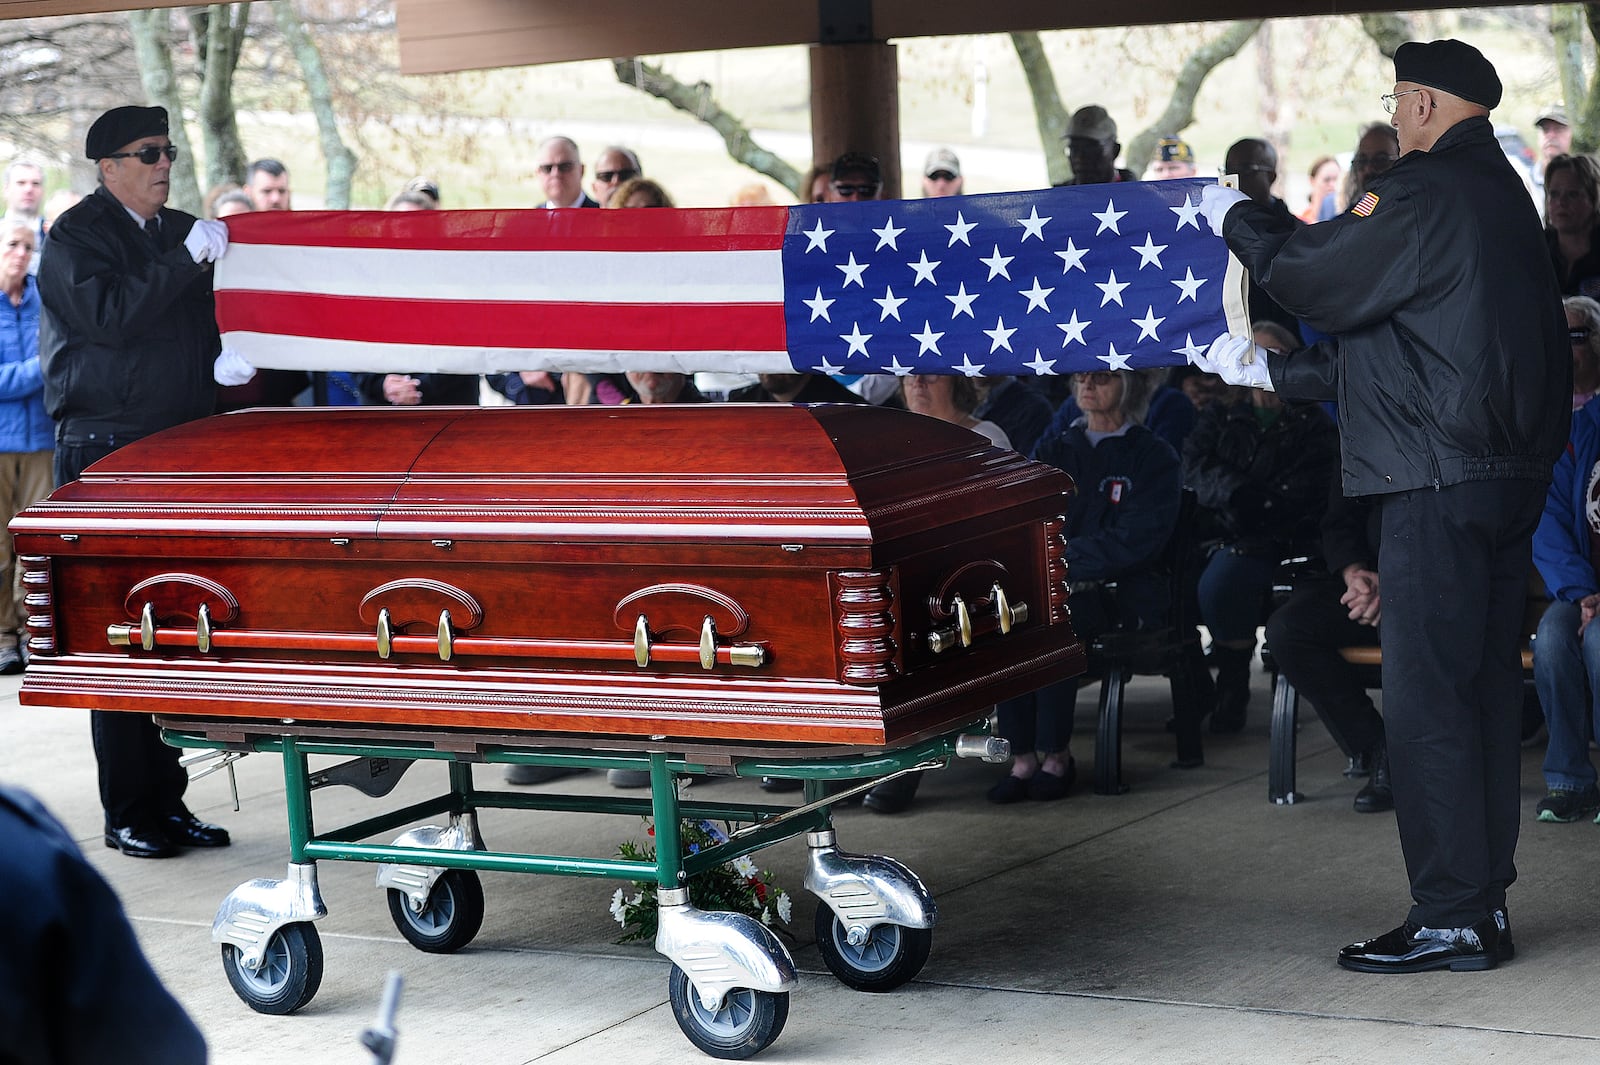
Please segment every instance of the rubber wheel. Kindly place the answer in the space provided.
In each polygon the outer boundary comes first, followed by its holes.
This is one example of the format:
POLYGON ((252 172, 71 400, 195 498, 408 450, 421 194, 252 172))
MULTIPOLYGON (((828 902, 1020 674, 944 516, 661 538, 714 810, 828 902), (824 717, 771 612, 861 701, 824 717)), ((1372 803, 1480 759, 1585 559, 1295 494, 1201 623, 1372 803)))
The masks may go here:
POLYGON ((485 898, 480 879, 474 871, 453 869, 445 872, 435 884, 422 911, 418 913, 411 909, 406 893, 397 889, 388 890, 388 904, 393 921, 400 932, 414 947, 429 953, 453 953, 471 942, 481 928, 485 910, 485 898))
POLYGON ((267 945, 260 968, 252 972, 242 964, 240 951, 232 944, 224 944, 221 951, 224 970, 231 986, 239 997, 254 1010, 262 1014, 283 1015, 294 1013, 311 1000, 319 989, 324 967, 323 952, 319 934, 312 923, 301 922, 283 926, 274 932, 267 945))
POLYGON ((923 968, 931 952, 932 930, 883 923, 872 928, 869 939, 860 946, 849 944, 846 926, 827 904, 819 904, 814 924, 818 948, 827 967, 842 983, 857 990, 872 992, 887 992, 899 987, 914 978, 923 968))
POLYGON ((706 1009, 686 974, 674 965, 669 976, 669 996, 674 1016, 681 1030, 694 1045, 707 1054, 717 1058, 740 1060, 753 1056, 766 1048, 779 1036, 786 1022, 789 1006, 789 992, 774 993, 742 988, 730 990, 724 998, 721 1010, 711 1011, 706 1009))

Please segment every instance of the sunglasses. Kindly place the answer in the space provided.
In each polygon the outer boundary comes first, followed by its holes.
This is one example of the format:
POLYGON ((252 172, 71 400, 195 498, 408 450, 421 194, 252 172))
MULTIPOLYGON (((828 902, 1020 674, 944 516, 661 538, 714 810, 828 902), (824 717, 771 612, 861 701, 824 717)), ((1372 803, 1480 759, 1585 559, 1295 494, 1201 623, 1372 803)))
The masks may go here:
POLYGON ((1572 343, 1583 343, 1587 342, 1590 336, 1590 329, 1586 327, 1574 327, 1569 329, 1569 338, 1572 343))
POLYGON ((548 175, 553 172, 558 172, 562 174, 568 173, 574 170, 578 164, 573 161, 563 161, 559 162, 538 164, 537 168, 540 173, 548 175))
POLYGON ((954 173, 943 170, 937 170, 927 176, 931 180, 944 182, 955 181, 957 176, 954 173))
POLYGON ((176 146, 170 144, 164 147, 158 146, 148 146, 133 152, 112 153, 104 157, 113 159, 128 158, 134 158, 144 165, 155 165, 163 155, 170 161, 174 161, 180 152, 176 146))
POLYGON ((835 181, 831 186, 836 195, 847 198, 871 198, 877 196, 879 186, 871 184, 842 184, 835 181))
POLYGON ((640 176, 637 169, 627 168, 629 169, 605 170, 597 171, 595 176, 600 183, 605 184, 630 180, 640 176))

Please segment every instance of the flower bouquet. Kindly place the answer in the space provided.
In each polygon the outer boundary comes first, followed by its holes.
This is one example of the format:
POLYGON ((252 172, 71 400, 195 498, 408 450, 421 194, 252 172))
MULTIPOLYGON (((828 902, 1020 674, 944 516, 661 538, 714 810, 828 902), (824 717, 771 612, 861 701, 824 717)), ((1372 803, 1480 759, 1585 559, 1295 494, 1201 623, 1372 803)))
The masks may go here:
MULTIPOLYGON (((774 884, 769 871, 759 870, 750 856, 742 856, 689 877, 690 899, 697 908, 708 911, 733 911, 754 917, 770 927, 775 919, 782 925, 788 925, 793 909, 789 895, 774 884)), ((617 942, 654 939, 657 930, 658 886, 656 882, 633 881, 631 897, 625 888, 618 888, 612 896, 610 912, 625 931, 617 942)), ((686 855, 728 841, 727 829, 709 820, 684 820, 680 835, 686 855)), ((654 862, 657 856, 653 843, 640 844, 630 840, 619 845, 618 856, 628 860, 654 862)), ((647 835, 653 840, 655 833, 651 819, 645 818, 647 835)))

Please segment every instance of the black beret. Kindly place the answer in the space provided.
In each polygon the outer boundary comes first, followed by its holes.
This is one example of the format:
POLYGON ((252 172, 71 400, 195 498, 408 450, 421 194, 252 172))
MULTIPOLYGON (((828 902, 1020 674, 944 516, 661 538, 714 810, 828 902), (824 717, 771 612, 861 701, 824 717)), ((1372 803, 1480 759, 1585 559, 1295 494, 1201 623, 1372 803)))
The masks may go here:
POLYGON ((1396 81, 1412 83, 1441 90, 1472 103, 1493 109, 1501 102, 1502 84, 1492 64, 1474 47, 1458 40, 1447 39, 1428 42, 1407 42, 1398 48, 1394 56, 1396 81))
POLYGON ((167 110, 159 106, 147 107, 128 105, 109 110, 96 119, 89 129, 86 137, 85 152, 87 158, 96 161, 114 153, 123 146, 142 138, 167 135, 169 131, 167 110))

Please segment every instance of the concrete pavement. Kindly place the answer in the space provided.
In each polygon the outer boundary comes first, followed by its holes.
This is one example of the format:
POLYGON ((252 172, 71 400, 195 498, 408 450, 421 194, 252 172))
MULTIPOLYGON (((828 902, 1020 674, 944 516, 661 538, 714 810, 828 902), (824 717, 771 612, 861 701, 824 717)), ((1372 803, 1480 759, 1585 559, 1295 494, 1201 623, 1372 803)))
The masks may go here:
MULTIPOLYGON (((888 818, 857 808, 836 818, 844 849, 897 856, 924 877, 941 906, 931 960, 915 982, 887 996, 853 993, 826 973, 812 939, 813 900, 801 891, 804 842, 791 840, 758 856, 795 898, 792 948, 802 973, 784 1033, 757 1060, 768 1062, 1145 1062, 1580 1062, 1600 1054, 1600 1015, 1593 1010, 1600 929, 1592 911, 1600 869, 1600 826, 1534 824, 1541 750, 1526 751, 1521 878, 1510 899, 1519 956, 1493 973, 1381 977, 1345 973, 1333 963, 1338 946, 1398 924, 1408 903, 1392 816, 1353 814, 1341 755, 1307 711, 1299 742, 1300 804, 1277 808, 1266 802, 1266 680, 1258 674, 1250 727, 1239 737, 1208 738, 1205 767, 1172 771, 1164 681, 1137 680, 1130 687, 1124 770, 1134 790, 1114 798, 1087 790, 1094 690, 1079 697, 1079 785, 1065 802, 999 808, 981 798, 998 769, 965 763, 929 775, 912 813, 888 818)), ((287 857, 281 776, 274 757, 253 754, 238 765, 242 810, 235 814, 221 773, 191 787, 190 806, 233 831, 234 846, 158 862, 130 860, 102 847, 86 713, 18 707, 16 678, 0 678, 0 779, 34 790, 64 821, 119 893, 154 965, 205 1032, 215 1063, 368 1062, 356 1036, 373 1019, 387 970, 403 972, 397 1063, 690 1062, 707 1060, 680 1034, 667 1003, 667 962, 644 945, 616 945, 607 881, 483 873, 488 912, 477 940, 455 956, 422 955, 400 939, 368 866, 321 863, 326 971, 318 996, 294 1017, 252 1013, 229 988, 208 931, 219 901, 244 879, 282 876, 287 857)), ((489 811, 482 828, 497 849, 608 856, 643 829, 629 818, 489 811)), ((345 788, 317 792, 318 821, 329 825, 375 812, 375 801, 345 788)), ((443 769, 419 765, 385 803, 436 791, 443 769)), ((757 796, 753 781, 696 784, 727 798, 757 796)), ((597 773, 571 787, 605 789, 597 773)))

